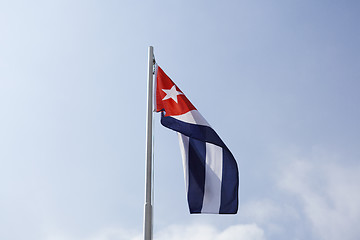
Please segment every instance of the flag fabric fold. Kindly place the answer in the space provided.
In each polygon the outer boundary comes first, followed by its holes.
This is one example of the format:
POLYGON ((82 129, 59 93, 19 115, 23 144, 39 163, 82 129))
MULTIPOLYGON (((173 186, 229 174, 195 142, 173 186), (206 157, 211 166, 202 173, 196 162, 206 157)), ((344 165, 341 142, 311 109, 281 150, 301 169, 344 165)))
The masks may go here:
POLYGON ((155 91, 156 111, 161 113, 161 124, 164 126, 177 132, 179 139, 183 162, 185 183, 187 197, 190 213, 236 214, 238 209, 238 192, 239 180, 237 162, 230 151, 218 135, 172 80, 171 80, 159 66, 156 66, 156 89, 155 91))

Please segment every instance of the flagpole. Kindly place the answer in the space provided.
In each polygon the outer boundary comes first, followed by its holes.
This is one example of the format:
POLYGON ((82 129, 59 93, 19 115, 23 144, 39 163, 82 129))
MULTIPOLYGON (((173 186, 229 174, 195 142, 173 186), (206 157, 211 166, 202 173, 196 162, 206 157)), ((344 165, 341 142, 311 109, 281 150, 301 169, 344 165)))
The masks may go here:
POLYGON ((147 114, 146 137, 146 156, 145 167, 146 165, 145 174, 145 189, 144 224, 144 240, 152 240, 152 189, 152 155, 153 157, 152 149, 153 151, 152 142, 152 125, 153 118, 152 120, 153 114, 153 68, 155 60, 153 53, 153 47, 149 45, 148 52, 148 82, 147 105, 147 114))

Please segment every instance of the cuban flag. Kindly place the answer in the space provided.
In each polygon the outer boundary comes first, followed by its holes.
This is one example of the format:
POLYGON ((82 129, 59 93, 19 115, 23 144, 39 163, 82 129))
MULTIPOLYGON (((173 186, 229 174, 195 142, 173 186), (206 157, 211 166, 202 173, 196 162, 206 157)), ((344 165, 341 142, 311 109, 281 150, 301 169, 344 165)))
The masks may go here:
POLYGON ((161 113, 161 124, 166 127, 172 129, 178 133, 183 162, 186 192, 190 213, 236 214, 238 207, 238 192, 239 180, 237 163, 232 154, 218 135, 187 98, 184 94, 166 74, 160 67, 156 66, 156 111, 161 113))

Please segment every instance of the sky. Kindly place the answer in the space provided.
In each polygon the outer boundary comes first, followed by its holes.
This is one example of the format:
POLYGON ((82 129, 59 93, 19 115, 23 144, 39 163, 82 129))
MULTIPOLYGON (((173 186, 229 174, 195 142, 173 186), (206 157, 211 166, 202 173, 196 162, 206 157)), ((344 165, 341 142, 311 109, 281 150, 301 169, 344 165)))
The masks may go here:
POLYGON ((240 207, 237 215, 190 215, 187 206, 181 157, 176 133, 161 126, 158 114, 154 114, 154 240, 228 240, 232 239, 251 240, 354 240, 360 237, 360 162, 360 82, 360 1, 275 0, 199 1, 62 0, 0 1, 0 239, 13 240, 142 240, 144 197, 146 101, 148 47, 153 46, 157 62, 187 96, 221 137, 236 158, 240 171, 240 207))

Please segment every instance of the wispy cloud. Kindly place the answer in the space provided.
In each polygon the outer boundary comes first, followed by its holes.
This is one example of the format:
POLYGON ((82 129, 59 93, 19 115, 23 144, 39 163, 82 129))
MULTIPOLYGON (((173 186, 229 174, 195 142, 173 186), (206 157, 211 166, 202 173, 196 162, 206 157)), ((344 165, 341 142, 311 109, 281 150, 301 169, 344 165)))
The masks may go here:
MULTIPOLYGON (((235 225, 229 227, 222 231, 219 231, 215 226, 209 225, 200 225, 196 224, 194 225, 171 225, 154 234, 154 239, 161 240, 184 240, 182 239, 191 240, 231 240, 235 239, 250 240, 265 240, 264 231, 255 224, 235 225)), ((142 233, 124 229, 120 227, 118 228, 108 228, 100 230, 99 232, 90 237, 80 239, 61 236, 52 236, 46 240, 119 240, 142 240, 143 238, 142 233)))
POLYGON ((250 224, 240 225, 241 224, 231 226, 220 232, 216 227, 209 225, 191 225, 187 226, 175 225, 169 227, 161 231, 156 235, 156 239, 163 240, 181 240, 185 239, 190 240, 233 240, 234 238, 238 239, 251 240, 263 240, 265 239, 263 230, 255 224, 250 224))
POLYGON ((302 211, 306 219, 311 225, 313 229, 309 229, 318 239, 335 240, 340 239, 353 240, 358 239, 360 232, 358 227, 360 223, 360 194, 359 190, 360 174, 360 165, 348 166, 341 163, 341 161, 335 161, 329 156, 323 154, 320 156, 315 156, 308 159, 295 158, 292 162, 282 168, 278 181, 279 187, 297 198, 301 208, 297 211, 302 211))
POLYGON ((360 176, 360 164, 356 163, 350 165, 344 163, 348 162, 339 154, 332 154, 330 150, 321 150, 317 149, 310 153, 301 154, 295 150, 291 150, 285 154, 280 154, 277 161, 280 167, 273 169, 273 179, 275 183, 270 194, 266 195, 262 198, 253 199, 243 204, 240 209, 240 213, 244 222, 254 222, 263 230, 267 239, 287 239, 291 233, 292 239, 310 239, 335 240, 339 239, 350 240, 356 240, 360 234, 360 230, 358 227, 360 224, 360 194, 359 190, 360 176))

